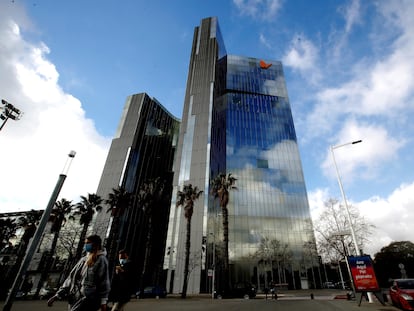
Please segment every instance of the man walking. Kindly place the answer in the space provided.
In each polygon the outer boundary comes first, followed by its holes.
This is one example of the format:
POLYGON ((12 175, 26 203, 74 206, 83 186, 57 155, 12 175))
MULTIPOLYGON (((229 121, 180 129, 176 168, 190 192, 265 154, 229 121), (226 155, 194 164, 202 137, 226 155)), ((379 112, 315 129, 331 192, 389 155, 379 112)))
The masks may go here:
POLYGON ((131 295, 132 290, 131 285, 131 273, 130 269, 131 263, 128 254, 125 250, 121 250, 118 255, 119 263, 115 269, 115 274, 113 280, 111 297, 112 296, 114 304, 111 311, 125 311, 125 305, 129 302, 131 295))

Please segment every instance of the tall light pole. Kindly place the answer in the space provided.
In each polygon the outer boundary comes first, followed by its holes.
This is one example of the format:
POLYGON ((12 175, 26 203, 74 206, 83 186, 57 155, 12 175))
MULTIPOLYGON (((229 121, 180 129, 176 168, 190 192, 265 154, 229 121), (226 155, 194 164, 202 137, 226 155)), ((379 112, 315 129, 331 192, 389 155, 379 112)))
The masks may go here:
MULTIPOLYGON (((358 256, 362 255, 361 254, 356 238, 356 237, 350 214, 349 209, 341 180, 338 168, 336 162, 334 153, 334 149, 336 149, 347 145, 351 145, 355 144, 360 143, 363 141, 361 140, 356 140, 358 141, 354 141, 339 145, 333 146, 330 147, 331 152, 337 175, 338 182, 341 192, 345 206, 349 223, 351 235, 353 240, 353 243, 355 247, 357 257, 358 256)), ((372 293, 371 292, 367 292, 368 300, 371 303, 373 303, 372 293)), ((347 260, 348 271, 349 270, 350 271, 349 265, 347 260)), ((354 292, 355 290, 355 285, 354 287, 354 292)))
POLYGON ((215 288, 215 284, 214 286, 215 280, 215 246, 216 248, 215 241, 215 231, 214 233, 210 233, 213 239, 213 243, 212 257, 211 274, 212 272, 211 278, 212 276, 212 287, 211 292, 212 290, 211 297, 213 299, 214 299, 215 293, 214 294, 215 288))
POLYGON ((343 199, 345 205, 347 216, 349 222, 350 230, 353 241, 354 247, 355 245, 356 255, 358 256, 362 255, 361 254, 356 238, 355 232, 353 226, 352 221, 347 202, 343 187, 339 172, 335 158, 334 152, 334 148, 335 149, 348 145, 355 144, 362 142, 362 140, 356 140, 358 141, 354 141, 339 145, 333 146, 330 147, 331 152, 336 171, 338 182, 343 199))
POLYGON ((56 201, 64 182, 71 163, 76 153, 75 151, 70 151, 62 173, 60 174, 57 182, 48 204, 42 215, 41 219, 27 251, 23 261, 20 267, 11 289, 3 307, 3 311, 10 311, 15 297, 21 285, 34 253, 37 248, 45 228, 48 221, 53 207, 56 201))
POLYGON ((21 116, 22 112, 13 105, 5 100, 3 99, 2 98, 1 103, 5 106, 1 108, 0 111, 2 110, 2 112, 0 114, 0 119, 4 121, 3 122, 0 127, 0 131, 2 129, 8 120, 9 119, 15 120, 19 120, 21 116))

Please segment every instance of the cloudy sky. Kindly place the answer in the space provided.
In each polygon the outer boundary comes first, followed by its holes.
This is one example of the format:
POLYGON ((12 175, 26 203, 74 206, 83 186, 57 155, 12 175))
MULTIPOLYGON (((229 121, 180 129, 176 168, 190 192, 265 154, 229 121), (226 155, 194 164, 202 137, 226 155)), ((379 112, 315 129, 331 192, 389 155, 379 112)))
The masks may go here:
POLYGON ((24 112, 18 121, 9 120, 0 132, 0 207, 2 212, 45 208, 70 151, 77 151, 60 196, 77 202, 80 195, 95 193, 111 141, 119 121, 126 96, 144 91, 157 99, 177 117, 181 118, 193 32, 203 18, 217 15, 228 53, 282 61, 297 133, 312 214, 317 217, 326 199, 341 197, 330 147, 362 139, 361 143, 337 148, 334 152, 347 198, 376 229, 366 250, 372 254, 393 241, 414 240, 414 232, 411 225, 414 221, 414 159, 413 155, 414 105, 414 0, 367 1, 349 0, 344 1, 270 0, 208 0, 146 1, 142 0, 104 1, 0 0, 0 96, 24 112))

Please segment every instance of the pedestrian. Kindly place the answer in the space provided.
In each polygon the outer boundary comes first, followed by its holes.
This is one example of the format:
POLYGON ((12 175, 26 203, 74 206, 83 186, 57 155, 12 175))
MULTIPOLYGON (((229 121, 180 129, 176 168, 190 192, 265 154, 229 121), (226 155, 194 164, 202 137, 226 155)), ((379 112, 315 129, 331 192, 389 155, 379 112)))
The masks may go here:
POLYGON ((125 305, 129 302, 131 295, 132 291, 131 272, 131 262, 129 258, 128 254, 126 250, 120 250, 118 254, 119 263, 116 267, 112 285, 111 296, 114 304, 111 311, 125 311, 125 305))
POLYGON ((33 282, 32 282, 31 278, 26 277, 24 280, 23 284, 22 285, 22 290, 24 294, 24 295, 26 298, 28 294, 31 290, 33 286, 33 282))
POLYGON ((68 277, 55 295, 48 300, 48 306, 52 306, 55 300, 67 297, 69 306, 67 310, 74 311, 96 311, 99 309, 102 311, 107 311, 107 305, 108 295, 110 291, 110 286, 108 268, 108 261, 106 257, 106 253, 102 248, 102 243, 101 238, 97 235, 92 235, 86 238, 84 248, 86 255, 82 257, 71 271, 68 277))

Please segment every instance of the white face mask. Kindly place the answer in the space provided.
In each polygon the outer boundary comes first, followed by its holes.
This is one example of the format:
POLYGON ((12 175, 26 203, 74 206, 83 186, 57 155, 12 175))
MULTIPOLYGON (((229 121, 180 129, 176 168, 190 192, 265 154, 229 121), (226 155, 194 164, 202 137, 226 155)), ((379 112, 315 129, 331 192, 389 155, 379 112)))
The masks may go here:
POLYGON ((127 262, 127 259, 119 259, 120 264, 123 265, 127 262))

